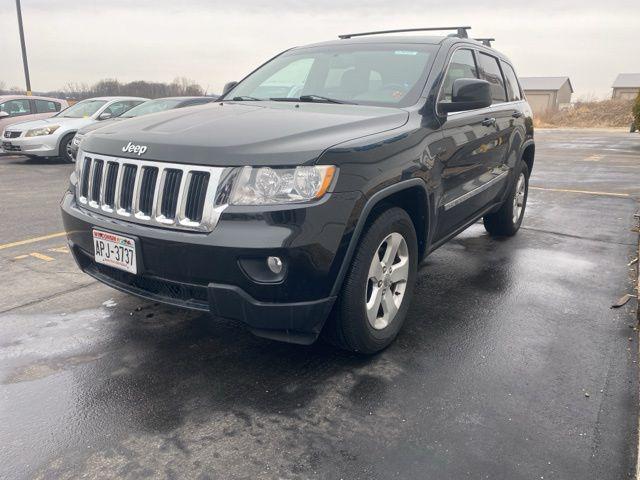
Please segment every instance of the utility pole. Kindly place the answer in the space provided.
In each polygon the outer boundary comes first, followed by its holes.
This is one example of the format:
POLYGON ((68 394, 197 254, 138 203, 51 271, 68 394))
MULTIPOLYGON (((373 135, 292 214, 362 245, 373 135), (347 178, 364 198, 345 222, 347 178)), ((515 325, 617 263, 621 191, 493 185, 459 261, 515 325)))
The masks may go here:
POLYGON ((19 31, 21 44, 22 56, 25 76, 26 86, 26 95, 32 95, 28 65, 24 35, 22 19, 20 0, 16 0, 16 5, 18 20, 19 31))

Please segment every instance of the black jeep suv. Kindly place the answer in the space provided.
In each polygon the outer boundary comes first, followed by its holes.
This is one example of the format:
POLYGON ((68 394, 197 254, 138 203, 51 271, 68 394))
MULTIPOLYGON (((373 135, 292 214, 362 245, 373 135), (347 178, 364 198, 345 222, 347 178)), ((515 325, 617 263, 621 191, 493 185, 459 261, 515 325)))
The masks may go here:
POLYGON ((62 199, 62 212, 71 250, 82 271, 115 288, 149 299, 241 320, 259 336, 304 344, 312 343, 321 334, 340 347, 364 353, 378 352, 392 342, 402 325, 410 305, 418 264, 429 253, 481 218, 490 235, 513 236, 521 226, 534 156, 532 117, 512 65, 503 55, 480 42, 467 38, 467 26, 446 37, 375 35, 384 31, 340 36, 340 40, 289 49, 258 68, 241 81, 230 83, 217 103, 163 112, 123 121, 89 134, 83 141, 69 189, 62 199))

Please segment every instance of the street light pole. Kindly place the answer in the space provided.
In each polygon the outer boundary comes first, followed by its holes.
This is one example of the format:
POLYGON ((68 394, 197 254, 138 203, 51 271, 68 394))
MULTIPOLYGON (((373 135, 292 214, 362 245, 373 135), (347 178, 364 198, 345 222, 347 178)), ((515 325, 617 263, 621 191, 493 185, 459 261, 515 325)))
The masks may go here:
POLYGON ((22 56, 25 76, 26 86, 26 95, 32 95, 30 80, 28 64, 26 50, 23 27, 21 9, 20 0, 16 0, 16 5, 18 20, 19 31, 21 44, 22 56))

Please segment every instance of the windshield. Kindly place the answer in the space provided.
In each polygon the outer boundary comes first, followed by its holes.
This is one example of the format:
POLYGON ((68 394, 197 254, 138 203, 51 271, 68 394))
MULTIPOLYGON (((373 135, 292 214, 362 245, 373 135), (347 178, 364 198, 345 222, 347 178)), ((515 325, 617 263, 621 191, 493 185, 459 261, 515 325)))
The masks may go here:
POLYGON ((158 99, 145 102, 131 109, 121 116, 121 118, 129 118, 168 110, 174 108, 184 100, 178 99, 158 99))
POLYGON ((352 44, 304 48, 292 50, 277 57, 251 74, 225 96, 225 100, 331 101, 380 106, 409 106, 418 101, 436 46, 421 44, 352 44))
POLYGON ((56 115, 57 117, 70 118, 82 118, 89 117, 96 113, 106 102, 105 100, 86 100, 79 102, 56 115))

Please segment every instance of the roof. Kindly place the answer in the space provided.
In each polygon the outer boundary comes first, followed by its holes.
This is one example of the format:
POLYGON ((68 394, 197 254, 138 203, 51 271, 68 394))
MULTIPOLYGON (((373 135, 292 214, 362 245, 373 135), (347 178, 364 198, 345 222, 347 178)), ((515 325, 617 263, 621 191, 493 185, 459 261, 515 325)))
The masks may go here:
POLYGON ((52 101, 62 102, 66 103, 66 100, 64 99, 34 95, 29 96, 21 94, 11 94, 7 95, 0 95, 0 102, 13 99, 39 99, 43 100, 52 101))
POLYGON ((383 35, 374 35, 332 40, 300 46, 291 48, 297 50, 309 48, 324 47, 359 44, 399 44, 403 45, 416 44, 439 45, 448 47, 454 44, 467 44, 472 47, 486 51, 510 63, 507 57, 499 51, 493 48, 483 46, 482 43, 471 38, 462 38, 455 36, 406 35, 383 35))
POLYGON ((100 97, 93 97, 82 100, 82 101, 89 100, 111 101, 116 100, 141 100, 145 101, 150 99, 141 97, 125 96, 102 96, 100 97))
POLYGON ((575 92, 568 76, 564 76, 560 77, 519 77, 520 82, 523 90, 558 90, 563 87, 564 84, 568 82, 571 93, 575 92))
POLYGON ((620 73, 617 77, 613 83, 612 88, 640 88, 640 73, 620 73))
POLYGON ((354 44, 408 44, 412 43, 419 44, 430 44, 437 45, 447 38, 453 37, 439 36, 417 35, 371 35, 344 39, 337 39, 299 46, 294 49, 324 46, 354 44))

